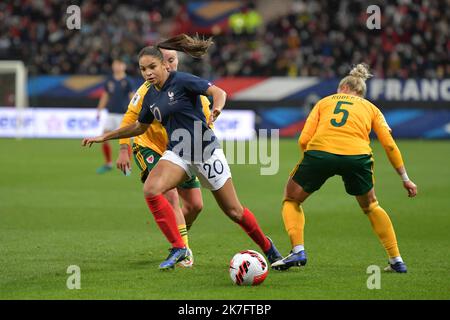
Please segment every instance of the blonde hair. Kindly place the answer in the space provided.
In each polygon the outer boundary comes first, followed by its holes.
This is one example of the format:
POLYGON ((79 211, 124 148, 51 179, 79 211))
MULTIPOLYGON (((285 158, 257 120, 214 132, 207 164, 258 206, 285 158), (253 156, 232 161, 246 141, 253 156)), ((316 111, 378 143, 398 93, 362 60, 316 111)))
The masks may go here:
POLYGON ((353 67, 348 76, 342 79, 339 84, 338 89, 341 89, 343 86, 347 86, 351 91, 355 92, 358 96, 364 97, 367 89, 365 81, 369 78, 373 76, 369 71, 369 66, 364 63, 360 63, 353 67))

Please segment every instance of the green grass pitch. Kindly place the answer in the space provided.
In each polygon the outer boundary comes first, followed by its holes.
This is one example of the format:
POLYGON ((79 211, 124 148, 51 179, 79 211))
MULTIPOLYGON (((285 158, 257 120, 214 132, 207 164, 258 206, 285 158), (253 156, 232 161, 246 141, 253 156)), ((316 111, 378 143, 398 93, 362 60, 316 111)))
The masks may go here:
MULTIPOLYGON (((195 266, 191 269, 178 268, 168 272, 158 271, 158 265, 167 255, 168 244, 154 222, 144 202, 136 166, 131 176, 126 177, 117 170, 101 176, 95 174, 95 168, 103 162, 99 146, 88 149, 80 148, 80 140, 16 140, 2 139, 0 145, 0 299, 300 299, 450 299, 450 165, 450 143, 446 141, 399 141, 409 175, 419 186, 419 197, 410 200, 379 144, 374 142, 376 189, 381 206, 389 213, 395 227, 401 252, 409 269, 409 274, 381 274, 381 289, 368 290, 366 283, 369 276, 366 272, 369 265, 385 267, 387 260, 383 249, 370 228, 370 223, 358 207, 355 199, 346 194, 340 178, 334 177, 304 204, 306 219, 305 237, 309 261, 306 267, 282 272, 270 271, 266 280, 260 287, 239 287, 232 284, 228 272, 228 263, 236 252, 246 249, 258 249, 237 225, 231 222, 218 208, 208 190, 203 190, 205 207, 190 232, 190 243, 195 255, 195 266), (70 290, 66 288, 67 267, 75 264, 81 268, 81 290, 70 290)), ((289 173, 300 157, 295 140, 282 140, 280 146, 280 169, 276 176, 260 176, 258 165, 232 165, 233 180, 241 201, 255 213, 264 231, 271 236, 284 255, 290 250, 289 241, 284 229, 280 212, 283 189, 289 173)))

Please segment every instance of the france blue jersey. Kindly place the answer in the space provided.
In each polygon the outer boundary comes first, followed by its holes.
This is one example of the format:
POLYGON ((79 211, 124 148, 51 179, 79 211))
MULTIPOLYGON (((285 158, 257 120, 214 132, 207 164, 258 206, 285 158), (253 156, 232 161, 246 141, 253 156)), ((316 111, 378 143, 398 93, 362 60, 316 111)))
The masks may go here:
POLYGON ((122 114, 126 112, 130 99, 130 95, 133 91, 133 87, 131 79, 128 76, 120 80, 116 80, 112 75, 106 81, 104 87, 109 96, 108 102, 106 107, 109 113, 122 114))
POLYGON ((152 86, 145 95, 139 117, 139 122, 150 124, 155 119, 163 125, 167 132, 169 139, 167 149, 174 152, 184 159, 196 162, 202 162, 208 159, 212 154, 216 148, 220 148, 220 145, 212 130, 207 125, 207 121, 204 114, 200 96, 205 95, 207 90, 212 84, 206 80, 200 78, 191 74, 182 72, 171 72, 163 87, 159 90, 152 86))

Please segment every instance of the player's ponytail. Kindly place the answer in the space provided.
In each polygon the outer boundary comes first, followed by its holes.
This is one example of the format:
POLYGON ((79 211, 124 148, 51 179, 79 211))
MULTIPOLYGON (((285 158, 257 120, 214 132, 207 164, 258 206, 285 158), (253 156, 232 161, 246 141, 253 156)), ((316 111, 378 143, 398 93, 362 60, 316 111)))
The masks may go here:
POLYGON ((355 92, 358 96, 364 97, 366 93, 366 85, 365 81, 373 75, 370 73, 368 65, 364 63, 360 63, 353 67, 348 76, 347 76, 340 81, 338 88, 342 88, 343 86, 347 86, 351 91, 355 92))
POLYGON ((169 50, 174 50, 186 53, 193 57, 197 58, 201 58, 207 52, 209 48, 213 43, 212 38, 205 39, 201 39, 197 36, 191 37, 185 34, 182 34, 175 36, 164 41, 158 44, 156 47, 169 50))

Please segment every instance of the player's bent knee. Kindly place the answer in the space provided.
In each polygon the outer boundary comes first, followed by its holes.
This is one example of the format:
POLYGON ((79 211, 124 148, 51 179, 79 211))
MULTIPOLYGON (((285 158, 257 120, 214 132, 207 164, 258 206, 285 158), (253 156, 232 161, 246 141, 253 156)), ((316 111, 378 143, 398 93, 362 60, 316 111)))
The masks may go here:
POLYGON ((162 191, 157 185, 152 183, 151 185, 144 184, 143 191, 145 197, 153 197, 163 193, 163 189, 162 191))
POLYGON ((193 202, 191 206, 192 207, 191 210, 192 214, 197 214, 201 212, 203 208, 203 202, 202 200, 198 200, 198 201, 193 202))
POLYGON ((238 222, 242 220, 243 214, 243 208, 230 208, 226 210, 224 210, 224 211, 227 216, 235 222, 238 222))
POLYGON ((299 205, 306 200, 311 193, 309 193, 305 192, 303 188, 295 182, 291 181, 287 186, 285 190, 283 202, 287 200, 288 201, 290 201, 297 202, 299 205))
POLYGON ((149 198, 149 197, 153 197, 159 194, 157 193, 156 193, 152 190, 148 188, 143 187, 145 188, 143 188, 144 197, 149 198))
POLYGON ((173 207, 177 206, 178 204, 178 198, 176 194, 177 193, 172 192, 172 190, 168 191, 169 192, 164 193, 164 196, 173 207))
POLYGON ((283 203, 288 202, 293 203, 299 206, 302 205, 303 202, 297 199, 295 199, 285 196, 283 199, 282 204, 285 204, 283 203))
POLYGON ((187 205, 185 204, 186 215, 191 216, 195 216, 199 213, 200 213, 203 208, 203 203, 201 202, 197 202, 187 205))
POLYGON ((380 205, 379 204, 377 200, 373 201, 366 207, 363 207, 361 208, 362 210, 365 214, 369 214, 371 212, 376 208, 380 205))

